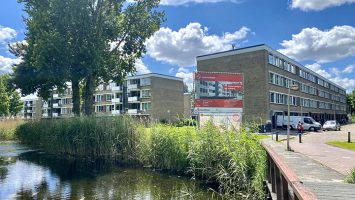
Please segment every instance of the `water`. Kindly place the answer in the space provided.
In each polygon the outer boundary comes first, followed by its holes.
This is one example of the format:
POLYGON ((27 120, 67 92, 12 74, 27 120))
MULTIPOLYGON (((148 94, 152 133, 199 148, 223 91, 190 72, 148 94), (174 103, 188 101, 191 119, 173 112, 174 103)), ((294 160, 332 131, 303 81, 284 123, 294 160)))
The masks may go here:
POLYGON ((215 198, 217 194, 213 194, 209 188, 197 181, 183 177, 175 176, 171 176, 149 170, 138 169, 119 167, 105 161, 98 161, 94 162, 80 161, 68 158, 64 159, 53 156, 40 151, 35 151, 15 143, 0 143, 0 200, 9 199, 125 199, 133 200, 144 199, 208 199, 215 198))

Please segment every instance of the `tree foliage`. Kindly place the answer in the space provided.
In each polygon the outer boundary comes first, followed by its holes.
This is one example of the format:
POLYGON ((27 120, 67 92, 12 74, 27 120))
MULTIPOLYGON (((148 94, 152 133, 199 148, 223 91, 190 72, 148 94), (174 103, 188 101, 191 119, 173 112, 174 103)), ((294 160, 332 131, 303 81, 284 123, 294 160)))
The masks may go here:
POLYGON ((351 93, 347 94, 347 104, 351 106, 351 113, 354 113, 355 111, 355 87, 354 89, 351 93))
POLYGON ((7 90, 5 80, 5 76, 3 75, 1 76, 0 77, 0 116, 7 116, 9 113, 10 101, 7 90))
POLYGON ((125 78, 127 74, 135 72, 134 62, 145 53, 145 40, 158 30, 163 19, 164 13, 156 10, 160 0, 138 0, 130 3, 123 0, 53 0, 49 1, 41 0, 18 0, 25 4, 25 10, 29 16, 25 19, 27 27, 26 39, 27 45, 16 44, 10 49, 13 54, 23 58, 23 62, 14 67, 13 82, 25 95, 37 91, 40 96, 48 98, 52 89, 65 87, 65 82, 71 81, 73 89, 73 110, 76 114, 80 113, 80 84, 83 84, 85 111, 87 115, 93 114, 93 94, 97 85, 103 81, 113 80, 119 82, 125 78))

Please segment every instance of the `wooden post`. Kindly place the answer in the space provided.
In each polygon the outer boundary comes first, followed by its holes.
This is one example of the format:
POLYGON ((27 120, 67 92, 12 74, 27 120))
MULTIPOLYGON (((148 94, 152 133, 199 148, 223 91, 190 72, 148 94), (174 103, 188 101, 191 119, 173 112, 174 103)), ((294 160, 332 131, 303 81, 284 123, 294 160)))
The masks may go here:
POLYGON ((275 163, 275 172, 274 176, 275 174, 276 186, 276 191, 277 199, 282 199, 281 183, 281 177, 280 179, 281 174, 280 171, 276 165, 275 163))
POLYGON ((351 134, 352 133, 348 132, 348 143, 351 143, 351 134))
POLYGON ((278 141, 278 132, 276 132, 276 141, 278 141))
POLYGON ((271 163, 270 161, 271 167, 271 178, 272 192, 275 193, 276 191, 276 186, 275 171, 275 164, 272 159, 271 161, 270 159, 271 163))
POLYGON ((289 200, 290 198, 288 188, 288 183, 284 176, 281 173, 281 185, 282 199, 285 200, 289 200))

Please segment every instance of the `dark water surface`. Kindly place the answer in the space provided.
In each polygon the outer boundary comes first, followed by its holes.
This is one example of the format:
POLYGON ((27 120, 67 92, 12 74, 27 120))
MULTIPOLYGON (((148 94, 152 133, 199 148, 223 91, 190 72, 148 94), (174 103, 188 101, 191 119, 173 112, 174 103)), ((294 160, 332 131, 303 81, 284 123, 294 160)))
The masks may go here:
POLYGON ((146 199, 209 199, 216 198, 208 188, 199 182, 183 177, 171 176, 149 170, 126 168, 102 161, 91 162, 59 158, 40 151, 34 151, 16 143, 0 143, 0 200, 11 199, 118 199, 131 200, 146 199))

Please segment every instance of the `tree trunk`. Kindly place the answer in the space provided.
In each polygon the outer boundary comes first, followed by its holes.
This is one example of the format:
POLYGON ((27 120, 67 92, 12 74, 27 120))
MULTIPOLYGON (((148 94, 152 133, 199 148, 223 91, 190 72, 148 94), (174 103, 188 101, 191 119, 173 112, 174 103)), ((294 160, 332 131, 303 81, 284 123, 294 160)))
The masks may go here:
POLYGON ((81 100, 80 97, 80 93, 79 80, 75 79, 73 79, 72 82, 72 89, 73 105, 73 112, 75 116, 80 116, 80 104, 81 100))
POLYGON ((94 114, 94 96, 95 84, 94 79, 92 75, 89 75, 86 80, 85 90, 84 99, 84 107, 85 115, 89 116, 93 114, 94 114))

